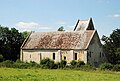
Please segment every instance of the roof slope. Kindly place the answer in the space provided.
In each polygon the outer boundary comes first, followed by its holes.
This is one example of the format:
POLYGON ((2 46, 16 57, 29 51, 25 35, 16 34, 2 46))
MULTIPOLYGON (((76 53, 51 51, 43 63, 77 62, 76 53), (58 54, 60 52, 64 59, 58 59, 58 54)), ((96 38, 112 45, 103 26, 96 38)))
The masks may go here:
POLYGON ((85 30, 87 31, 82 32, 84 31, 80 31, 66 32, 57 32, 59 31, 55 32, 38 32, 32 33, 22 47, 22 49, 86 49, 88 44, 90 41, 95 32, 95 30, 85 30))

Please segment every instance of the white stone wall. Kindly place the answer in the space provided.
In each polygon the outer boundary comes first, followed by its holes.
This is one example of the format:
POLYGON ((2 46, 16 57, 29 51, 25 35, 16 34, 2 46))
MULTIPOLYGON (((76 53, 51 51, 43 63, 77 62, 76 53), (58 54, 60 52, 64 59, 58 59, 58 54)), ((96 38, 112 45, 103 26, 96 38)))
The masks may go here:
POLYGON ((55 53, 55 60, 53 61, 58 62, 60 61, 60 56, 59 58, 60 55, 58 51, 56 50, 23 50, 22 52, 23 60, 21 56, 21 59, 25 62, 27 62, 34 61, 38 63, 40 62, 40 59, 48 58, 53 59, 53 53, 55 53))
POLYGON ((69 63, 73 60, 75 60, 74 57, 75 55, 73 54, 77 53, 77 60, 81 60, 84 61, 84 53, 83 55, 84 51, 78 50, 21 50, 21 55, 20 59, 25 62, 36 61, 34 62, 40 63, 40 60, 45 58, 49 58, 53 60, 53 53, 55 53, 55 60, 53 61, 57 62, 61 62, 59 61, 64 60, 64 55, 66 58, 67 63, 69 63))

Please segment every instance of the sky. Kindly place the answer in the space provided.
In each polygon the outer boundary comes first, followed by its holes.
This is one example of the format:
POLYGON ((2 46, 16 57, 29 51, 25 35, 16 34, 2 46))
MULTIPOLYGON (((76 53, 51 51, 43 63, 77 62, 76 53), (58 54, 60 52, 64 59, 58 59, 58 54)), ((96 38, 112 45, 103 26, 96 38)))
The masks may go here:
POLYGON ((58 28, 62 26, 63 26, 66 31, 71 31, 73 30, 78 19, 83 20, 87 20, 92 17, 95 28, 98 32, 100 36, 104 35, 108 36, 114 30, 118 28, 120 28, 120 0, 0 0, 0 25, 9 27, 10 28, 14 27, 15 28, 21 32, 24 31, 31 31, 42 32, 57 31, 58 28))

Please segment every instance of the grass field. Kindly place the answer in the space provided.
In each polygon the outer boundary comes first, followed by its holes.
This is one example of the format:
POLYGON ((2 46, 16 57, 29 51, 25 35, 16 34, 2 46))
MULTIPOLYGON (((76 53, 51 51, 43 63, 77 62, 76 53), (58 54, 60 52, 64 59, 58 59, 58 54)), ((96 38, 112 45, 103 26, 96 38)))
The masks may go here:
POLYGON ((40 69, 22 69, 6 68, 0 68, 0 81, 120 81, 120 73, 116 72, 112 72, 98 71, 91 71, 87 72, 85 71, 69 70, 56 70, 40 69))

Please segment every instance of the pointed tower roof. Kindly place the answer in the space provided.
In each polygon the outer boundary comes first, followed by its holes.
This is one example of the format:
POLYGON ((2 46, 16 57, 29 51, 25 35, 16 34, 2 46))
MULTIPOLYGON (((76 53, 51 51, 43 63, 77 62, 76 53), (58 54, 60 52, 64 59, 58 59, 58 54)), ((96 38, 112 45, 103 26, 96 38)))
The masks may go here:
POLYGON ((91 17, 89 20, 78 20, 76 25, 74 29, 74 31, 81 31, 90 30, 94 30, 94 27, 93 22, 91 17))

